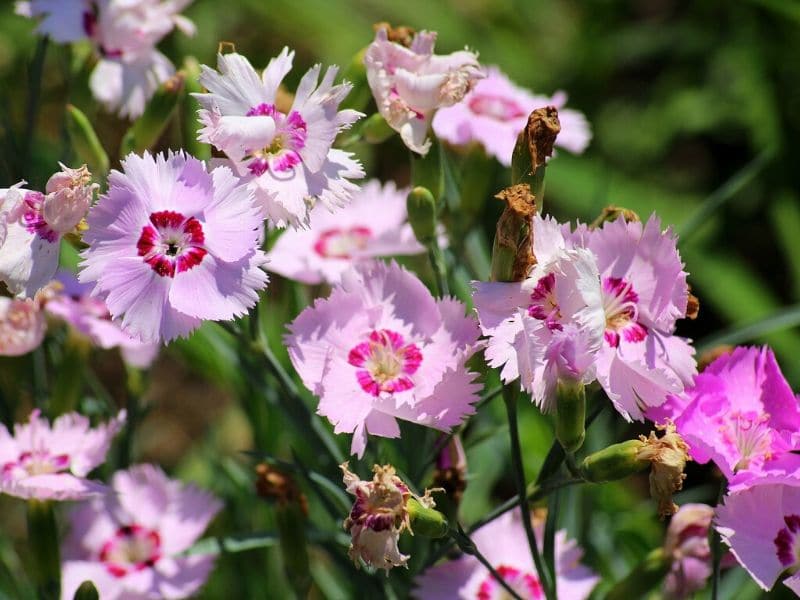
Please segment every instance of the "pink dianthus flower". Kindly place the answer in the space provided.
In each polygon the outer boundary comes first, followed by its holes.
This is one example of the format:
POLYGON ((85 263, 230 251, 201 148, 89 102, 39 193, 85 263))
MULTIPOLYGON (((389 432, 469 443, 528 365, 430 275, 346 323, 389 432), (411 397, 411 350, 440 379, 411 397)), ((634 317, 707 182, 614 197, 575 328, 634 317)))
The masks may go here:
POLYGON ((70 413, 60 416, 50 425, 37 408, 31 413, 28 424, 16 424, 13 437, 5 427, 0 427, 0 492, 26 499, 47 500, 80 500, 102 493, 105 487, 99 483, 86 479, 89 473, 104 461, 113 437, 120 431, 125 419, 125 411, 121 411, 118 416, 105 424, 92 428, 88 419, 78 413, 70 413))
POLYGON ((82 581, 91 580, 102 598, 111 600, 124 599, 184 598, 193 596, 205 582, 214 565, 215 556, 204 554, 183 554, 202 534, 222 506, 221 502, 205 491, 169 478, 156 466, 144 464, 114 474, 109 492, 80 505, 71 514, 71 531, 62 548, 62 599, 71 599, 82 581))
POLYGON ((355 263, 372 258, 423 253, 425 249, 416 239, 407 219, 406 198, 408 190, 396 188, 392 181, 382 186, 378 180, 369 180, 354 197, 351 203, 334 213, 318 206, 311 211, 309 229, 289 229, 282 234, 268 254, 268 270, 307 284, 338 283, 344 273, 355 263))
POLYGON ((285 47, 278 56, 273 58, 260 76, 244 56, 234 53, 218 56, 218 72, 203 64, 200 80, 209 92, 195 95, 202 108, 198 113, 203 126, 199 133, 200 140, 211 144, 228 156, 234 169, 252 189, 266 216, 278 227, 306 224, 311 206, 318 201, 330 210, 346 205, 358 188, 351 180, 365 176, 362 167, 352 154, 331 147, 337 135, 364 115, 354 110, 339 110, 339 106, 353 86, 349 83, 333 84, 339 68, 329 67, 320 81, 321 65, 314 66, 303 76, 295 93, 291 108, 285 114, 276 105, 280 83, 292 68, 294 52, 285 47))
POLYGON ((506 166, 510 166, 512 154, 519 133, 525 128, 530 113, 537 108, 552 106, 557 107, 561 130, 555 142, 556 147, 578 154, 582 153, 588 145, 591 138, 591 132, 588 122, 582 113, 565 107, 567 98, 565 93, 557 92, 553 97, 539 96, 517 86, 495 66, 485 68, 486 77, 479 80, 462 101, 451 106, 440 109, 433 118, 433 129, 437 136, 453 144, 462 145, 472 142, 480 142, 489 154, 506 166))
POLYGON ((448 430, 474 411, 472 405, 478 398, 479 386, 472 381, 477 376, 466 368, 465 362, 477 349, 478 327, 473 318, 464 316, 464 306, 453 298, 435 300, 425 286, 413 275, 397 265, 377 263, 360 265, 346 273, 327 299, 321 299, 301 313, 290 325, 286 342, 291 360, 307 388, 320 398, 318 412, 335 424, 335 433, 353 433, 351 452, 362 457, 369 434, 393 438, 400 436, 397 418, 442 430, 448 430))
POLYGON ((82 254, 81 282, 95 282, 93 294, 104 300, 112 317, 130 334, 146 343, 167 342, 179 336, 185 336, 198 327, 202 320, 228 320, 243 314, 256 303, 259 291, 267 285, 267 275, 261 268, 265 259, 260 247, 261 218, 250 193, 226 167, 219 167, 208 173, 203 162, 182 153, 152 156, 147 153, 142 157, 131 154, 122 161, 123 172, 112 171, 108 191, 92 209, 87 218, 89 228, 82 239, 90 245, 82 254))

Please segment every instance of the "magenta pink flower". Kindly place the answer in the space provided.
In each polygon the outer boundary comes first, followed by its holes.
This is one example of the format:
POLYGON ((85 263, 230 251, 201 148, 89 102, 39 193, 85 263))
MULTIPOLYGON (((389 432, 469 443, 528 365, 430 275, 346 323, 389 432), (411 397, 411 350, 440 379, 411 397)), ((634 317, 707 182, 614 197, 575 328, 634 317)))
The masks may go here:
MULTIPOLYGON (((544 593, 529 548, 524 529, 518 511, 510 511, 479 529, 472 535, 472 539, 482 554, 519 596, 526 600, 542 600, 544 593)), ((501 600, 508 597, 507 592, 475 557, 463 556, 457 559, 445 562, 430 568, 417 578, 413 596, 421 600, 445 600, 462 599, 501 600)), ((567 533, 562 530, 555 534, 555 556, 556 590, 558 597, 573 600, 582 600, 588 597, 600 579, 589 569, 579 563, 583 553, 574 540, 567 539, 567 533)), ((542 539, 543 528, 536 526, 539 531, 538 539, 542 539)))
POLYGON ((147 368, 155 358, 159 349, 158 344, 144 343, 133 337, 121 328, 118 323, 114 322, 103 300, 89 295, 93 287, 89 284, 81 284, 73 273, 61 269, 55 277, 61 287, 45 305, 46 311, 64 320, 76 330, 90 339, 93 344, 104 349, 119 347, 122 356, 126 363, 134 367, 147 368))
POLYGON ((354 263, 375 257, 417 254, 425 251, 416 239, 407 219, 406 201, 407 189, 397 189, 392 181, 382 186, 377 180, 369 180, 348 205, 334 213, 319 206, 311 210, 309 229, 289 229, 282 234, 267 256, 269 260, 267 267, 270 271, 307 284, 338 283, 342 276, 354 263))
POLYGON ((674 419, 678 431, 689 445, 691 457, 702 464, 712 460, 729 480, 729 489, 733 491, 754 485, 800 478, 800 435, 800 409, 796 398, 782 374, 770 349, 738 347, 732 353, 720 356, 695 378, 694 384, 675 399, 673 405, 680 408, 678 413, 668 416, 674 419))
POLYGON ((76 413, 71 413, 60 416, 50 425, 37 408, 31 413, 28 424, 16 424, 13 437, 5 427, 0 427, 0 492, 26 499, 47 500, 78 500, 102 493, 105 488, 99 483, 86 479, 89 473, 104 461, 112 440, 122 427, 125 419, 125 411, 104 425, 92 429, 87 418, 76 413))
POLYGON ((478 328, 473 319, 464 316, 464 305, 453 299, 435 300, 425 286, 413 275, 397 265, 377 263, 360 265, 346 274, 327 299, 321 299, 301 313, 290 326, 286 342, 290 357, 304 384, 321 399, 317 411, 334 423, 336 433, 354 433, 351 451, 362 457, 368 434, 394 438, 401 435, 396 418, 447 431, 472 412, 479 386, 473 383, 475 375, 466 368, 465 362, 477 349, 478 328))
POLYGON ((496 157, 502 164, 509 166, 517 137, 526 126, 528 117, 534 109, 549 106, 558 108, 561 131, 556 140, 556 146, 578 154, 583 152, 591 140, 591 132, 588 122, 582 113, 564 107, 567 98, 563 92, 558 92, 552 97, 534 95, 527 90, 516 86, 498 67, 490 66, 484 69, 486 77, 478 81, 461 102, 439 110, 433 120, 433 129, 437 136, 453 144, 464 145, 473 142, 481 143, 489 154, 496 157))
POLYGON ((93 295, 103 299, 111 315, 130 334, 146 343, 165 342, 188 334, 199 326, 202 320, 228 320, 243 314, 257 302, 258 292, 266 286, 267 277, 262 268, 265 258, 259 247, 261 220, 250 193, 226 167, 219 167, 208 173, 204 163, 182 153, 154 156, 146 154, 142 157, 131 154, 123 162, 123 172, 113 171, 110 176, 108 192, 87 216, 89 227, 83 238, 90 246, 82 255, 84 259, 79 277, 82 282, 95 282, 93 295))
POLYGON ((409 149, 423 155, 427 154, 430 146, 428 131, 436 109, 453 105, 461 101, 477 80, 482 77, 476 54, 466 50, 440 56, 433 54, 436 37, 436 32, 423 31, 415 34, 409 47, 389 41, 386 28, 381 28, 376 31, 375 39, 367 49, 364 59, 368 81, 380 113, 391 127, 399 133, 403 141, 409 149))
POLYGON ((0 219, 4 233, 0 238, 0 280, 4 281, 11 292, 21 296, 31 297, 51 280, 57 269, 61 238, 75 228, 89 209, 97 184, 91 184, 91 175, 85 166, 75 170, 62 165, 62 170, 48 180, 45 194, 16 187, 1 191, 0 219))
POLYGON ((316 65, 305 74, 298 85, 291 108, 284 114, 276 105, 279 86, 292 67, 294 52, 285 47, 259 76, 246 58, 236 53, 218 56, 218 72, 204 65, 200 80, 210 93, 194 94, 202 106, 199 117, 203 125, 198 138, 215 146, 229 157, 233 168, 252 189, 266 216, 277 226, 307 224, 310 205, 316 200, 331 210, 346 205, 358 188, 351 180, 365 176, 360 164, 351 154, 331 147, 337 134, 350 126, 363 115, 354 110, 339 110, 339 105, 353 86, 348 83, 333 85, 339 68, 329 67, 320 81, 321 65, 316 65))
POLYGON ((207 492, 168 478, 158 467, 145 464, 115 473, 109 492, 77 507, 71 515, 71 531, 62 548, 62 598, 70 599, 83 581, 91 579, 103 599, 187 598, 194 595, 205 582, 213 567, 215 556, 183 553, 201 536, 211 520, 222 507, 222 503, 207 492))
POLYGON ((800 596, 800 574, 796 573, 800 561, 800 488, 783 484, 765 484, 752 487, 726 496, 724 505, 716 507, 715 525, 723 540, 731 549, 732 554, 764 591, 771 589, 783 573, 790 575, 782 582, 800 596))
POLYGON ((605 323, 604 340, 597 358, 597 379, 619 412, 627 419, 643 419, 643 409, 663 405, 668 394, 681 392, 696 373, 694 350, 687 339, 674 335, 677 320, 685 316, 688 296, 686 277, 676 243, 676 238, 670 229, 662 231, 659 219, 652 215, 646 224, 619 219, 592 230, 580 225, 572 235, 565 231, 572 245, 589 249, 596 258, 601 279, 602 301, 605 323))
POLYGON ((501 368, 501 379, 507 383, 519 379, 523 389, 531 392, 534 402, 547 412, 554 407, 556 384, 561 376, 587 383, 593 380, 595 357, 603 340, 604 320, 599 276, 594 256, 586 249, 569 247, 560 225, 551 218, 544 219, 537 215, 533 219, 534 253, 538 261, 525 280, 520 282, 475 282, 473 298, 483 332, 489 339, 485 355, 490 366, 501 368))

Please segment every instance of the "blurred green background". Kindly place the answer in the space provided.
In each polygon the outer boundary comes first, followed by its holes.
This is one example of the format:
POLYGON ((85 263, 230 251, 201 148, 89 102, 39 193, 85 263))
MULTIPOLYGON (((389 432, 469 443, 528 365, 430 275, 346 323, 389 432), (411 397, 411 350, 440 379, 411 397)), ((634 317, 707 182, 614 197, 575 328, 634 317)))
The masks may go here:
MULTIPOLYGON (((800 132, 800 3, 793 0, 624 0, 439 0, 370 1, 196 0, 186 13, 199 27, 194 39, 174 33, 159 46, 178 66, 187 54, 212 65, 219 41, 230 41, 260 69, 286 44, 298 52, 288 88, 315 62, 347 66, 372 37, 372 23, 383 21, 438 31, 440 53, 468 46, 479 51, 482 63, 499 65, 514 81, 544 95, 567 90, 569 107, 584 111, 595 133, 587 154, 576 157, 561 151, 547 171, 547 210, 561 218, 591 220, 611 202, 647 215, 654 211, 683 235, 680 247, 694 292, 701 300, 700 318, 680 325, 679 333, 694 338, 701 352, 719 343, 770 343, 794 389, 800 389, 800 199, 800 156, 794 142, 800 132)), ((134 439, 135 459, 157 461, 177 475, 200 482, 225 498, 228 507, 211 531, 220 536, 274 531, 273 508, 252 495, 251 460, 239 451, 250 447, 290 460, 294 450, 307 466, 336 480, 336 465, 303 440, 306 433, 282 408, 275 380, 254 388, 231 335, 210 324, 189 341, 173 345, 155 364, 143 402, 147 411, 134 439)), ((102 112, 88 94, 86 49, 50 46, 45 61, 38 126, 32 139, 25 138, 30 73, 37 42, 30 22, 14 15, 10 1, 0 9, 0 188, 24 179, 40 187, 61 160, 74 161, 64 127, 64 105, 71 102, 89 115, 114 165, 127 123, 102 112)), ((647 495, 646 478, 633 478, 617 485, 576 488, 562 499, 559 521, 586 548, 587 562, 604 576, 597 597, 662 540, 663 528, 647 495)), ((65 404, 102 415, 131 396, 117 355, 92 353, 62 331, 55 331, 48 339, 44 385, 65 404)), ((453 172, 474 207, 459 217, 460 204, 450 203, 450 220, 462 229, 450 257, 455 289, 463 294, 468 279, 485 275, 487 252, 500 206, 490 196, 509 181, 507 172, 487 161, 479 177, 468 176, 469 158, 453 153, 453 172)), ((465 435, 471 477, 460 515, 467 524, 513 493, 503 412, 497 402, 472 422, 465 435)), ((357 576, 330 539, 313 546, 312 563, 315 597, 405 597, 414 570, 424 561, 425 543, 414 539, 415 558, 408 572, 357 576)), ((222 555, 204 597, 286 597, 289 593, 278 547, 263 540, 260 548, 222 555)), ((0 593, 12 598, 23 593, 18 550, 25 533, 19 503, 3 497, 0 508, 0 593)), ((5 423, 26 414, 42 375, 30 357, 0 360, 0 392, 5 423)), ((263 298, 264 326, 279 355, 282 329, 319 290, 300 289, 276 277, 263 298)), ((404 472, 416 473, 427 460, 417 449, 431 438, 408 426, 401 442, 373 444, 358 469, 365 476, 371 459, 393 459, 404 472)), ((408 154, 397 138, 377 147, 355 147, 371 175, 409 182, 408 154)), ((550 423, 526 405, 522 420, 528 479, 533 479, 552 439, 550 423)), ((623 423, 606 410, 590 430, 588 450, 646 431, 623 423)), ((718 484, 711 469, 693 466, 680 501, 715 501, 718 484)), ((724 598, 758 598, 761 593, 740 568, 723 575, 724 598)), ((321 509, 313 490, 307 488, 316 529, 337 532, 341 525, 321 509)), ((182 141, 178 119, 156 146, 177 148, 182 141)), ((426 274, 424 261, 409 263, 426 274)))

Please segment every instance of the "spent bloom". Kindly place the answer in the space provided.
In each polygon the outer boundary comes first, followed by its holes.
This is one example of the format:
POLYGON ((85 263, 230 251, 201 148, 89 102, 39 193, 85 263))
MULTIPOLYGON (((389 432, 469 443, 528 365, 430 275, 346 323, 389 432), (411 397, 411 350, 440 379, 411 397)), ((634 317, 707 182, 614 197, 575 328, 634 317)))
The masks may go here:
POLYGON ((125 419, 125 411, 121 411, 116 418, 103 425, 92 428, 88 419, 78 413, 68 413, 57 418, 51 425, 36 409, 31 413, 28 424, 15 424, 13 435, 4 427, 0 427, 0 492, 25 499, 48 500, 80 500, 102 493, 106 488, 101 484, 87 479, 88 474, 104 461, 113 437, 120 431, 125 419))
POLYGON ((0 280, 4 281, 11 292, 21 296, 31 297, 51 280, 57 269, 62 237, 76 228, 90 207, 97 185, 91 183, 91 175, 85 165, 77 169, 69 168, 61 164, 62 171, 55 174, 47 181, 45 194, 35 191, 29 191, 17 186, 0 192, 3 198, 0 214, 6 232, 0 241, 0 280))
POLYGON ((350 557, 358 567, 360 558, 365 564, 388 571, 392 568, 405 565, 410 556, 401 554, 398 547, 399 535, 406 530, 411 531, 410 515, 407 506, 409 499, 414 498, 426 508, 432 508, 435 504, 427 492, 423 497, 416 497, 395 473, 395 469, 390 465, 373 465, 373 481, 363 481, 348 469, 348 462, 340 466, 343 472, 343 479, 347 492, 355 496, 355 501, 349 515, 344 522, 344 528, 351 536, 350 557))
POLYGON ((416 254, 424 252, 424 247, 417 241, 407 220, 406 197, 408 190, 397 189, 392 181, 382 186, 378 180, 369 180, 354 197, 351 203, 333 214, 320 205, 311 210, 308 229, 290 229, 284 232, 267 255, 269 261, 267 268, 271 271, 306 284, 338 283, 343 275, 354 263, 376 257, 416 254))
POLYGON ((320 398, 318 412, 335 424, 335 433, 353 433, 351 452, 363 456, 368 434, 394 438, 399 437, 398 418, 441 430, 448 430, 474 411, 472 405, 477 399, 478 385, 473 383, 475 376, 464 364, 477 350, 478 327, 473 319, 464 315, 465 307, 452 298, 435 300, 425 286, 413 275, 397 265, 377 263, 359 265, 346 273, 327 299, 320 299, 300 314, 289 326, 289 334, 285 340, 293 364, 307 388, 320 398))
POLYGON ((678 430, 690 445, 692 458, 701 463, 713 461, 728 479, 730 491, 767 482, 779 483, 789 477, 797 479, 800 474, 800 438, 796 435, 800 428, 800 411, 796 398, 780 370, 773 353, 769 348, 738 347, 731 353, 722 355, 704 369, 695 379, 694 384, 675 400, 674 406, 684 405, 681 411, 673 417, 678 430))
POLYGON ((91 580, 103 599, 187 598, 194 595, 204 583, 213 567, 215 556, 200 554, 183 554, 202 534, 222 506, 221 502, 205 491, 169 478, 156 466, 144 464, 114 474, 109 492, 80 505, 70 514, 71 530, 62 547, 62 599, 71 599, 82 581, 91 580))
POLYGON ((278 56, 273 58, 260 76, 244 56, 234 53, 218 56, 218 72, 203 64, 200 81, 209 93, 194 94, 203 109, 198 112, 202 127, 199 133, 199 140, 209 143, 227 155, 233 168, 252 190, 265 215, 278 227, 306 224, 311 206, 318 201, 330 210, 347 204, 358 188, 351 180, 365 176, 362 167, 352 154, 331 147, 337 135, 364 115, 354 110, 339 110, 339 106, 352 87, 349 83, 333 84, 339 68, 328 67, 320 81, 321 65, 315 65, 301 79, 289 109, 279 107, 278 92, 282 81, 292 68, 294 52, 285 47, 278 56))
POLYGON ((600 275, 604 326, 603 342, 597 356, 597 379, 618 411, 627 419, 643 419, 643 410, 663 404, 668 394, 681 392, 696 373, 694 350, 687 339, 674 335, 677 320, 686 316, 688 297, 688 287, 677 245, 677 239, 670 228, 662 231, 660 221, 654 214, 644 224, 638 221, 629 222, 622 218, 604 223, 602 227, 592 230, 581 224, 572 235, 565 226, 565 234, 572 245, 585 248, 595 255, 600 275))
POLYGON ((433 129, 437 136, 453 144, 464 145, 474 142, 482 144, 486 151, 506 166, 510 166, 513 150, 519 133, 525 129, 529 114, 535 109, 547 106, 557 107, 561 130, 555 142, 556 147, 575 153, 582 153, 588 145, 591 138, 590 126, 583 114, 565 107, 567 98, 565 93, 557 92, 553 97, 539 96, 517 86, 495 66, 485 67, 486 78, 479 80, 461 102, 439 110, 433 118, 433 129))
POLYGON ((376 31, 374 40, 367 49, 364 58, 368 82, 380 113, 391 127, 398 132, 406 146, 413 151, 423 155, 427 154, 431 144, 428 133, 432 119, 437 109, 450 106, 460 102, 478 79, 482 77, 476 53, 467 50, 459 51, 446 55, 434 55, 436 32, 422 31, 415 34, 407 46, 390 40, 388 26, 379 26, 376 31))
POLYGON ((185 336, 198 327, 202 320, 228 320, 243 314, 256 303, 259 291, 267 285, 267 275, 261 268, 265 259, 259 247, 261 220, 250 193, 226 166, 208 172, 204 163, 183 153, 170 153, 166 155, 129 155, 122 162, 123 172, 112 171, 108 191, 92 209, 87 218, 89 228, 82 239, 90 245, 82 254, 84 259, 79 277, 81 282, 96 282, 92 294, 104 301, 112 317, 130 334, 146 343, 167 342, 179 336, 185 336))
POLYGON ((517 282, 474 282, 473 298, 483 332, 489 339, 485 355, 491 367, 501 367, 501 378, 506 383, 519 379, 521 387, 531 392, 534 402, 546 411, 554 408, 557 383, 562 376, 588 384, 594 377, 594 358, 603 340, 604 318, 599 276, 594 256, 586 249, 569 247, 560 225, 553 220, 535 215, 533 219, 533 251, 536 261, 525 280, 517 282))
POLYGON ((709 542, 709 530, 714 512, 713 508, 704 503, 685 504, 672 516, 667 531, 664 546, 664 553, 670 565, 664 584, 664 590, 666 597, 672 600, 680 600, 689 598, 696 592, 704 588, 708 579, 712 572, 712 557, 709 542))
MULTIPOLYGON (((539 600, 544 598, 544 592, 530 552, 524 528, 518 511, 510 511, 478 529, 471 537, 476 546, 507 584, 524 600, 539 600)), ((460 599, 501 600, 509 597, 505 589, 475 557, 464 555, 457 559, 444 562, 430 568, 417 578, 413 596, 421 600, 447 600, 460 599)), ((555 535, 555 574, 556 592, 559 598, 578 600, 588 598, 599 579, 591 570, 579 563, 583 553, 577 542, 568 539, 565 530, 560 530, 555 535)), ((537 539, 543 539, 543 528, 537 525, 538 532, 537 539)))
POLYGON ((156 45, 176 27, 191 36, 195 30, 192 22, 179 14, 192 0, 32 0, 17 3, 17 13, 40 20, 36 31, 43 35, 50 35, 57 42, 71 42, 87 39, 93 44, 100 58, 90 75, 90 87, 96 99, 109 110, 117 112, 124 117, 135 118, 141 115, 147 102, 161 83, 173 75, 174 67, 168 58, 156 49, 156 45))
POLYGON ((737 560, 764 590, 771 589, 781 574, 790 574, 783 583, 800 596, 800 573, 796 572, 800 564, 800 488, 784 484, 768 483, 764 485, 757 485, 726 496, 724 504, 716 509, 715 527, 737 560))
POLYGON ((146 368, 151 364, 158 352, 159 346, 153 343, 143 343, 123 330, 117 322, 112 321, 111 316, 103 300, 90 295, 93 286, 89 284, 81 284, 73 273, 61 269, 55 276, 59 287, 45 306, 46 312, 62 319, 81 334, 89 338, 94 345, 106 349, 118 347, 125 362, 133 367, 146 368))

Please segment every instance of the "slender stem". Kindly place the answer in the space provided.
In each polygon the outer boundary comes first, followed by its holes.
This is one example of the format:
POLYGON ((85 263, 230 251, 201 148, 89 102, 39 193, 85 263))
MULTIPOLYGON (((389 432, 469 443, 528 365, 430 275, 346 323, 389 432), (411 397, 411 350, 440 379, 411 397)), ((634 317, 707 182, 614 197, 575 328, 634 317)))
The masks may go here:
POLYGON ((437 285, 438 296, 443 297, 449 295, 449 289, 446 265, 443 254, 437 243, 436 239, 428 245, 428 255, 437 285))
POLYGON ((47 501, 29 500, 27 509, 28 543, 32 553, 31 577, 35 583, 37 592, 37 597, 46 600, 58 598, 60 593, 60 558, 58 534, 52 503, 47 501))
POLYGON ((119 468, 125 468, 132 463, 133 455, 133 446, 136 429, 141 419, 141 395, 143 387, 141 378, 143 374, 134 368, 128 368, 127 380, 126 425, 122 442, 120 446, 119 463, 119 468))
POLYGON ((516 481, 519 499, 518 504, 530 550, 534 563, 545 593, 547 600, 553 600, 552 588, 542 559, 531 519, 529 504, 526 495, 526 487, 524 469, 517 420, 517 401, 518 389, 514 387, 508 387, 504 396, 508 418, 512 460, 512 467, 516 481))
MULTIPOLYGON (((720 571, 722 551, 720 535, 712 525, 709 532, 711 537, 712 563, 712 587, 711 600, 718 600, 718 596, 720 584, 720 571)), ((718 507, 723 500, 727 487, 727 482, 723 477, 718 495, 717 502, 718 507)))
POLYGON ((524 600, 505 580, 479 550, 466 532, 459 525, 457 530, 453 529, 450 530, 450 535, 452 539, 459 547, 464 552, 475 557, 490 573, 495 580, 516 600, 524 600))
POLYGON ((28 86, 29 88, 26 111, 25 134, 22 140, 22 150, 21 154, 22 162, 22 168, 25 169, 29 161, 30 150, 36 126, 38 116, 40 100, 43 70, 46 53, 49 42, 49 37, 43 36, 38 41, 35 54, 30 66, 28 86))
POLYGON ((555 534, 557 527, 560 495, 558 489, 548 497, 548 508, 544 531, 543 552, 543 556, 548 577, 553 584, 554 590, 554 596, 556 595, 555 556, 555 534))

